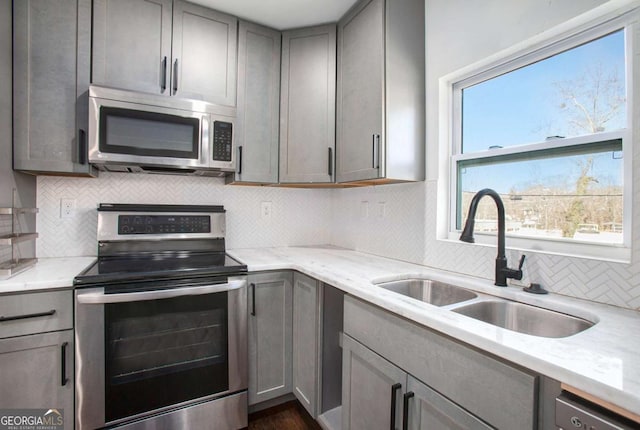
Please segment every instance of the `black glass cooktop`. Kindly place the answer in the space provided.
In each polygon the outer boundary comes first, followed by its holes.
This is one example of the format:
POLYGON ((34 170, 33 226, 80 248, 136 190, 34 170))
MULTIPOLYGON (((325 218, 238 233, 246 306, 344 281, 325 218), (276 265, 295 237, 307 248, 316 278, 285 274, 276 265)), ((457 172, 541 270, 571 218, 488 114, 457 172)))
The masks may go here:
POLYGON ((136 255, 101 257, 90 267, 74 279, 74 285, 81 286, 121 282, 140 281, 194 277, 243 274, 247 272, 247 267, 226 254, 218 252, 208 253, 194 253, 165 252, 161 253, 149 253, 136 255))

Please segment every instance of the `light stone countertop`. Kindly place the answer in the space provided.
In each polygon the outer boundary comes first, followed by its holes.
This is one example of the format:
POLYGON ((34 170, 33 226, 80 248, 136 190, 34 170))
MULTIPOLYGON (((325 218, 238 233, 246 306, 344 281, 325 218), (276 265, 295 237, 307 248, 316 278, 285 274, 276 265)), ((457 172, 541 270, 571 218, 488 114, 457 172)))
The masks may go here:
POLYGON ((640 414, 640 312, 553 294, 539 296, 523 292, 521 287, 495 287, 492 281, 435 270, 423 266, 333 247, 284 247, 280 248, 240 249, 228 250, 229 254, 247 265, 250 272, 277 270, 296 270, 417 323, 438 331, 512 362, 577 388, 636 414, 640 414), (565 338, 546 338, 527 335, 504 329, 382 289, 372 284, 412 277, 424 277, 461 286, 477 292, 519 301, 570 314, 598 323, 581 333, 565 338))
POLYGON ((33 267, 9 279, 4 280, 0 280, 0 294, 8 293, 25 292, 72 287, 74 277, 83 271, 97 259, 94 257, 68 257, 64 258, 40 258, 33 267))

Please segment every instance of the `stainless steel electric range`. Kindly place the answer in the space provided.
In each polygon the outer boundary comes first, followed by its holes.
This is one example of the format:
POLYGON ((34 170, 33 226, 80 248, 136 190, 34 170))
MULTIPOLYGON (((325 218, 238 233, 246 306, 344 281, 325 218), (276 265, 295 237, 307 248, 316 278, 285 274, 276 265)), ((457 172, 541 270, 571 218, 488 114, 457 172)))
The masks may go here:
POLYGON ((222 206, 147 205, 101 204, 98 209, 98 258, 95 264, 75 278, 76 376, 76 429, 112 428, 170 430, 203 428, 238 429, 247 426, 247 307, 246 266, 225 254, 225 212, 222 206))

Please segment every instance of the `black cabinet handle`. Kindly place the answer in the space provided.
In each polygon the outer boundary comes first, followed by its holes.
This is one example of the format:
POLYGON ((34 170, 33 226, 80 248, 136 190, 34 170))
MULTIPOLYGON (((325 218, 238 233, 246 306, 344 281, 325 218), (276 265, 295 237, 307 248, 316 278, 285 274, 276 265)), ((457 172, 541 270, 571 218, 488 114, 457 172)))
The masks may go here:
POLYGON ((409 400, 414 397, 414 392, 409 392, 404 394, 403 401, 403 430, 408 430, 409 420, 409 409, 409 400))
POLYGON ((161 85, 161 89, 163 93, 166 90, 167 84, 167 58, 165 55, 162 62, 162 70, 161 85))
POLYGON ((255 290, 256 292, 256 287, 255 283, 251 283, 250 285, 252 289, 252 308, 251 315, 254 316, 256 315, 256 295, 255 290))
POLYGON ((376 153, 375 155, 376 149, 376 134, 373 134, 372 137, 372 168, 376 168, 376 153))
POLYGON ((88 145, 86 131, 82 129, 78 129, 78 162, 81 164, 87 164, 88 154, 88 145))
POLYGON ((333 162, 333 158, 332 154, 333 150, 332 148, 328 148, 328 175, 331 176, 333 175, 333 165, 332 160, 333 162))
POLYGON ((238 175, 241 175, 242 173, 242 146, 238 146, 238 175))
POLYGON ((68 344, 68 342, 64 342, 61 346, 61 386, 65 386, 67 384, 68 380, 66 373, 66 352, 68 344))
POLYGON ((400 389, 401 389, 402 385, 403 384, 397 383, 396 383, 392 385, 391 390, 391 413, 390 426, 390 430, 395 430, 396 412, 397 394, 400 389))
POLYGON ((24 319, 55 315, 56 311, 55 309, 49 311, 37 313, 20 315, 12 316, 4 317, 6 316, 0 316, 0 322, 4 322, 24 319))
POLYGON ((173 92, 174 96, 177 92, 178 88, 178 59, 175 59, 174 63, 173 78, 173 92))

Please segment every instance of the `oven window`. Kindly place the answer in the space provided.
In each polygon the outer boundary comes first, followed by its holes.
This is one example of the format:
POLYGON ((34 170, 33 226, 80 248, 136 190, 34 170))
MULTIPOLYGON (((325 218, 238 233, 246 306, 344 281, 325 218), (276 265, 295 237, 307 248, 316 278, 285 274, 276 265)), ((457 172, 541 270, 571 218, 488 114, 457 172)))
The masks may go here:
POLYGON ((105 306, 105 417, 108 422, 183 402, 228 391, 228 377, 227 292, 149 301, 109 304, 105 306))
POLYGON ((156 157, 165 157, 199 159, 199 141, 200 119, 158 113, 102 106, 100 110, 100 131, 99 146, 101 152, 156 157))

